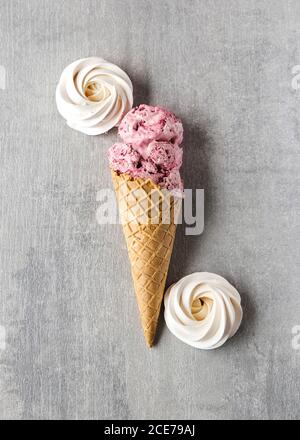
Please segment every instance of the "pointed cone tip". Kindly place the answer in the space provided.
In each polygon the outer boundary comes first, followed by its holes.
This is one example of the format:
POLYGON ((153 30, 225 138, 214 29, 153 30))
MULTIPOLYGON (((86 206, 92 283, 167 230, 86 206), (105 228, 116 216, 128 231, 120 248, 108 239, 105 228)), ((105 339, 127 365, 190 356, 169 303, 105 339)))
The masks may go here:
POLYGON ((145 335, 146 345, 147 343, 148 348, 152 348, 154 344, 154 342, 153 338, 150 338, 145 335))

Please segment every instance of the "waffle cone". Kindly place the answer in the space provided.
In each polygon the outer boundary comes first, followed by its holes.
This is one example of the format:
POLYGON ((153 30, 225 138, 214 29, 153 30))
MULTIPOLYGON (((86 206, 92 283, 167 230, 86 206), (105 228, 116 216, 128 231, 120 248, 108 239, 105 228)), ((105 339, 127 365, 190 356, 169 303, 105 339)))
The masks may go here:
POLYGON ((176 232, 176 217, 180 211, 181 199, 169 195, 168 191, 162 190, 150 180, 135 178, 125 174, 118 174, 112 170, 112 178, 116 194, 130 262, 135 291, 145 338, 149 348, 153 345, 170 261, 176 232))

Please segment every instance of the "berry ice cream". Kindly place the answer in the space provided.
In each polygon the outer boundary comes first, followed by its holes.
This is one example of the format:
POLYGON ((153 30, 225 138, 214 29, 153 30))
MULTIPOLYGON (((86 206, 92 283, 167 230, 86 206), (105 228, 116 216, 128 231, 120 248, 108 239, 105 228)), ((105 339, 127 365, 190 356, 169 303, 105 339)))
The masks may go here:
POLYGON ((180 145, 183 139, 183 129, 181 121, 171 112, 168 110, 159 106, 151 106, 143 104, 128 112, 122 120, 119 127, 118 132, 123 141, 127 143, 131 143, 135 145, 136 149, 143 150, 139 147, 145 147, 152 141, 165 141, 170 142, 174 145, 180 145))
POLYGON ((170 172, 166 173, 162 180, 159 184, 161 187, 167 189, 171 191, 174 190, 179 191, 179 193, 183 193, 183 189, 184 191, 182 180, 180 175, 179 170, 171 170, 170 172))
POLYGON ((141 105, 133 109, 124 117, 119 127, 119 134, 122 139, 123 143, 116 143, 109 150, 108 155, 110 166, 114 171, 121 173, 126 173, 134 177, 138 177, 144 179, 150 179, 161 187, 170 190, 174 190, 181 193, 183 192, 183 185, 179 170, 182 164, 182 148, 180 147, 183 137, 183 129, 181 121, 172 113, 166 109, 156 106, 141 105))
POLYGON ((111 168, 122 173, 127 173, 131 174, 135 169, 137 169, 140 163, 140 154, 131 147, 133 146, 123 143, 114 144, 109 150, 108 155, 109 161, 111 168))
POLYGON ((154 141, 149 144, 144 153, 144 157, 146 157, 146 159, 150 159, 160 167, 165 170, 179 169, 182 164, 182 149, 178 145, 174 145, 168 142, 162 142, 154 141))

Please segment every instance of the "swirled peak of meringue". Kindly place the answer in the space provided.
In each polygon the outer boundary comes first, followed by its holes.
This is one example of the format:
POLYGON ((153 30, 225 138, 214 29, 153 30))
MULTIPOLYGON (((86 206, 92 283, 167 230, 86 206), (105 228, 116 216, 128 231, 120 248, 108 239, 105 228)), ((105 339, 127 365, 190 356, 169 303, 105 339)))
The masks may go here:
POLYGON ((169 329, 177 338, 190 345, 199 349, 214 349, 219 347, 235 334, 239 327, 242 319, 241 299, 237 290, 226 280, 222 277, 213 273, 199 272, 185 277, 170 287, 166 292, 164 302, 165 306, 165 310, 164 314, 166 323, 169 329))
POLYGON ((133 100, 133 89, 131 81, 127 74, 120 68, 114 64, 108 62, 101 58, 95 57, 91 57, 78 60, 66 67, 63 72, 56 90, 56 100, 58 111, 67 122, 70 127, 83 133, 90 135, 98 135, 106 132, 112 128, 118 125, 124 115, 132 108, 133 100))

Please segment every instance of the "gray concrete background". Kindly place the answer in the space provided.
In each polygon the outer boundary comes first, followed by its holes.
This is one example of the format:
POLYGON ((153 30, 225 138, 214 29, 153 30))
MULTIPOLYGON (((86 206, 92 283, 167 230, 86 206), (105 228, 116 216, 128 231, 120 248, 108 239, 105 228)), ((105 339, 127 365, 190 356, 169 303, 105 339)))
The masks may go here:
POLYGON ((0 90, 0 324, 6 330, 6 348, 0 351, 0 418, 7 419, 125 418, 292 419, 300 417, 299 389, 300 351, 292 348, 292 327, 300 323, 299 184, 300 90, 293 89, 291 68, 300 64, 300 2, 296 0, 210 0, 119 1, 73 0, 0 0, 0 64, 6 68, 6 90, 0 90), (105 154, 107 149, 116 140, 116 133, 90 138, 68 128, 57 113, 54 96, 56 84, 64 67, 75 59, 93 55, 101 56, 125 68, 133 80, 136 102, 157 103, 169 107, 183 119, 185 126, 185 179, 187 187, 204 187, 206 196, 205 233, 199 237, 186 237, 179 227, 168 283, 192 272, 201 270, 215 272, 228 278, 240 291, 245 313, 243 324, 238 334, 222 348, 211 352, 196 351, 173 337, 161 321, 157 346, 150 351, 146 347, 140 327, 121 228, 117 226, 100 226, 96 224, 97 190, 111 185, 105 154))

